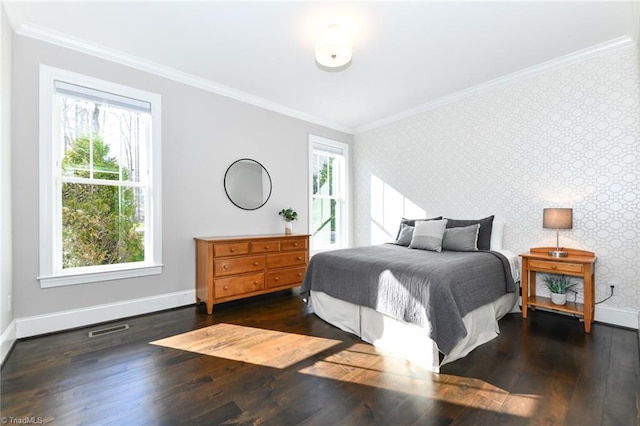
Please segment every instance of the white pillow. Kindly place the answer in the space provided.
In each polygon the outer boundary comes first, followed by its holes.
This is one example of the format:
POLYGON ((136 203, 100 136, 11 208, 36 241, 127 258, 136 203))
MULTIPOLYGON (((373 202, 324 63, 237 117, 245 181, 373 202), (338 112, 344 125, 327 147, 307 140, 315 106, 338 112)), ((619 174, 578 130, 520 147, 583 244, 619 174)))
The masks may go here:
POLYGON ((490 250, 501 250, 503 247, 503 239, 505 222, 500 220, 493 220, 492 230, 490 242, 490 250))
POLYGON ((410 249, 418 249, 434 251, 438 252, 442 251, 442 242, 446 226, 447 220, 420 221, 415 223, 415 227, 411 242, 409 246, 410 249))

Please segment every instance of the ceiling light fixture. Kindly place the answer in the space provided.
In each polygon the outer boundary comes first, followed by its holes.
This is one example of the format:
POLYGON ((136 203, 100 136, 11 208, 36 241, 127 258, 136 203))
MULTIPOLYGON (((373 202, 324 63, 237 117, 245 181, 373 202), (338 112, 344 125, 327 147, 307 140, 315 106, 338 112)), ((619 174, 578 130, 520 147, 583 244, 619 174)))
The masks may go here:
POLYGON ((352 57, 352 44, 351 35, 342 26, 335 24, 331 24, 322 29, 316 44, 315 55, 316 60, 321 66, 332 68, 340 67, 349 63, 352 57))

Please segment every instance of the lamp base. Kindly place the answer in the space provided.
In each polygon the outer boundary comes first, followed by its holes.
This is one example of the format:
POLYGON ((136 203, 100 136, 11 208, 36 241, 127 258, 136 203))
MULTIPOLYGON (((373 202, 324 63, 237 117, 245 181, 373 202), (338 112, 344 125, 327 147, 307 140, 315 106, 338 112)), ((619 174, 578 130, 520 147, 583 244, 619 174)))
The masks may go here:
POLYGON ((568 256, 568 252, 560 250, 553 250, 548 252, 548 255, 552 257, 566 257, 568 256))

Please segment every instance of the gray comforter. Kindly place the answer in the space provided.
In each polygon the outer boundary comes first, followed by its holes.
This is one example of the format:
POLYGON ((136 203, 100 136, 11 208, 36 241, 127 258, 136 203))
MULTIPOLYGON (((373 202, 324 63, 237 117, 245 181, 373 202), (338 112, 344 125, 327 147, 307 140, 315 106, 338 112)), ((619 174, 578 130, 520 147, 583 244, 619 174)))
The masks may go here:
POLYGON ((372 308, 391 317, 424 327, 441 352, 448 354, 458 341, 465 337, 467 332, 462 320, 466 314, 479 307, 495 300, 506 293, 516 291, 508 261, 502 254, 493 251, 459 252, 450 251, 436 252, 411 249, 391 244, 376 245, 318 253, 311 258, 301 289, 303 297, 308 296, 310 290, 321 291, 336 298, 372 308))

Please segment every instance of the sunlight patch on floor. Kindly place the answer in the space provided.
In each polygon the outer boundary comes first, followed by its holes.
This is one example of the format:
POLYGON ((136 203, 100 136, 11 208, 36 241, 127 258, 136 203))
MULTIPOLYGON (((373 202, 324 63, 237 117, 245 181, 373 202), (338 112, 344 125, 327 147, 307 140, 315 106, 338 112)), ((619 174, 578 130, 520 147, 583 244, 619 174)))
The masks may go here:
POLYGON ((358 344, 336 353, 316 362, 311 366, 300 369, 300 373, 346 382, 376 387, 442 401, 449 403, 502 413, 530 419, 536 412, 540 396, 524 394, 512 394, 480 379, 461 377, 443 374, 436 374, 417 368, 407 361, 396 358, 383 356, 368 349, 371 345, 358 344))
POLYGON ((264 366, 282 369, 304 360, 342 342, 337 340, 238 325, 221 323, 149 343, 155 345, 238 361, 264 366))

